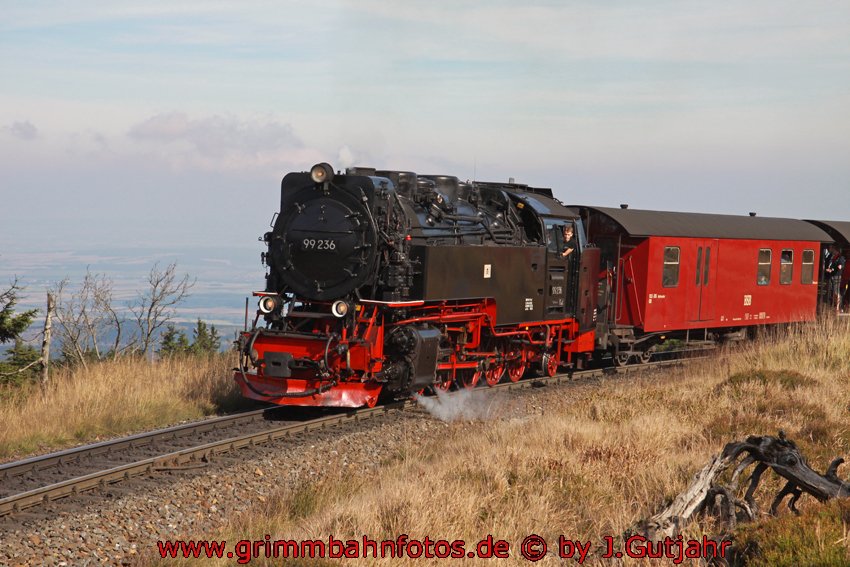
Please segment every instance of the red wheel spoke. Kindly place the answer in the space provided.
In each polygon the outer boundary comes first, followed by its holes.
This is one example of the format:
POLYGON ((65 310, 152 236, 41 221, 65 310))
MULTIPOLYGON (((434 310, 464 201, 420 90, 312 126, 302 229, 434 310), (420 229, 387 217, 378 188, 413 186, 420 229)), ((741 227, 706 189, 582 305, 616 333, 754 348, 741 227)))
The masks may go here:
POLYGON ((499 383, 502 379, 505 372, 505 367, 504 363, 497 363, 490 366, 485 372, 485 378, 488 386, 493 386, 499 383))

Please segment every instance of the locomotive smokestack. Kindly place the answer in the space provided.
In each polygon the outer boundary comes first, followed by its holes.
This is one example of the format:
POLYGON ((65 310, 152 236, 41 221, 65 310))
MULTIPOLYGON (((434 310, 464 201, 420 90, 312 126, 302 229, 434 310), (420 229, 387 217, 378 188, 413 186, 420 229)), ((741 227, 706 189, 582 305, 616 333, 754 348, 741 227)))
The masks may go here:
POLYGON ((620 204, 620 208, 626 210, 624 209, 628 209, 629 205, 627 204, 620 204))

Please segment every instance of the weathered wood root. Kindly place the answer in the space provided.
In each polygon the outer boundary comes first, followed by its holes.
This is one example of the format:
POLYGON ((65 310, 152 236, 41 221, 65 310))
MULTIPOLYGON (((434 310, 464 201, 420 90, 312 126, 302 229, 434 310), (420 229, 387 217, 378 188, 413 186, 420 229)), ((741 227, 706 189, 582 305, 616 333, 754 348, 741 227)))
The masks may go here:
POLYGON ((757 512, 754 495, 763 474, 768 468, 788 481, 772 501, 770 513, 775 515, 784 498, 789 496, 788 509, 797 514, 796 503, 802 494, 808 494, 821 501, 836 498, 850 497, 850 482, 842 481, 837 475, 837 469, 845 460, 841 458, 834 459, 823 476, 811 469, 795 444, 780 431, 778 437, 766 436, 750 436, 745 441, 728 443, 719 456, 714 456, 708 464, 695 475, 689 487, 681 493, 665 508, 649 518, 638 522, 629 533, 638 533, 652 540, 662 540, 666 537, 675 537, 698 513, 714 514, 728 528, 732 528, 739 520, 753 520, 757 512), (749 484, 743 499, 737 498, 739 476, 748 466, 756 464, 748 480, 749 484), (735 464, 735 468, 729 484, 719 484, 719 478, 735 464))

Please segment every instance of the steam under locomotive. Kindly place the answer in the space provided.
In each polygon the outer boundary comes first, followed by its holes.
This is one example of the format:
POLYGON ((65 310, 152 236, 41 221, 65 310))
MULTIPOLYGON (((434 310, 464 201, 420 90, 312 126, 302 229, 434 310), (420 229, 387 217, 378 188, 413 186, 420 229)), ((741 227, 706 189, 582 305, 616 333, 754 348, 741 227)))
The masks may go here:
POLYGON ((373 406, 381 398, 401 398, 426 388, 475 387, 480 381, 492 386, 505 378, 517 381, 529 370, 552 376, 561 366, 581 367, 591 358, 610 357, 614 364, 646 362, 675 342, 700 346, 742 338, 751 327, 816 319, 822 246, 850 231, 849 223, 722 215, 565 206, 549 190, 513 183, 461 182, 457 177, 355 168, 337 174, 324 162, 305 172, 287 174, 282 181, 280 209, 265 240, 266 284, 253 325, 240 336, 240 362, 234 376, 245 396, 282 405, 373 406))

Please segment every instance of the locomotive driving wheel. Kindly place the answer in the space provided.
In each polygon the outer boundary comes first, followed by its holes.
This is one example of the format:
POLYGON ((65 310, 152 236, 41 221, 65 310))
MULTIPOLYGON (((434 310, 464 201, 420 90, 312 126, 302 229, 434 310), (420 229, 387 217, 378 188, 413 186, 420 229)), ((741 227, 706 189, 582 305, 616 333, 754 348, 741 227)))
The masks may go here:
POLYGON ((436 391, 438 389, 445 392, 449 390, 454 382, 453 374, 451 370, 444 370, 442 371, 437 371, 436 379, 433 386, 436 391))
POLYGON ((456 381, 459 387, 462 387, 466 389, 474 388, 478 383, 485 372, 477 368, 475 369, 463 369, 457 371, 456 381))
POLYGON ((525 351, 520 350, 509 355, 509 360, 507 366, 508 375, 511 382, 516 382, 521 379, 526 369, 525 351))
POLYGON ((501 381, 505 372, 505 363, 500 360, 497 362, 491 363, 491 365, 485 370, 484 375, 488 386, 494 386, 501 381))

